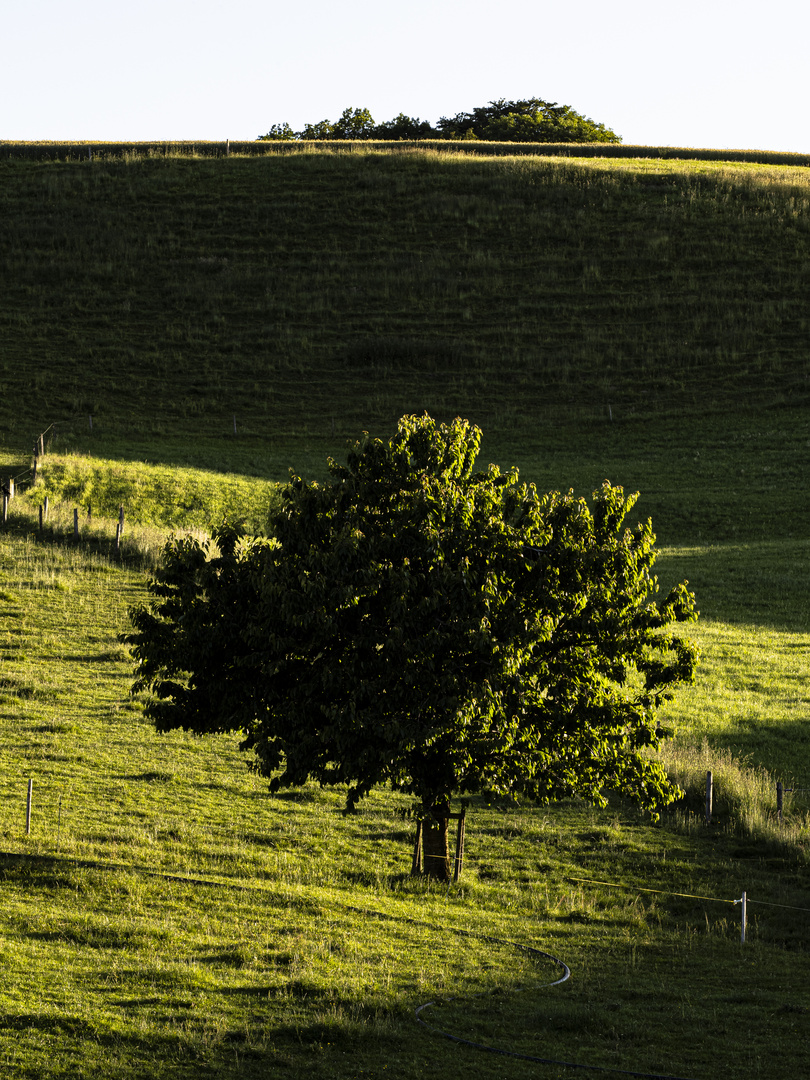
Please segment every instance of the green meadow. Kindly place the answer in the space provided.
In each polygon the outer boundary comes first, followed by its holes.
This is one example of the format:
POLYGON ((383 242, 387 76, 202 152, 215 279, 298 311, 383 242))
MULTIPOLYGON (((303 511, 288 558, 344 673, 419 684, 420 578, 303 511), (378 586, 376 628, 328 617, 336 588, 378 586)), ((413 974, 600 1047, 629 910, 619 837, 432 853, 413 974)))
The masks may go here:
POLYGON ((573 1075, 562 1063, 693 1080, 805 1075, 810 1052, 810 754, 810 366, 810 168, 739 161, 467 155, 436 149, 323 146, 221 158, 140 153, 66 161, 0 157, 3 281, 0 303, 0 473, 20 484, 0 533, 0 889, 0 1072, 8 1077, 447 1077, 513 1078, 573 1075), (443 421, 462 414, 483 428, 482 455, 538 484, 588 495, 606 478, 635 491, 658 536, 660 589, 687 577, 698 598, 701 663, 695 683, 664 710, 662 758, 686 795, 656 823, 616 795, 604 812, 575 802, 543 807, 470 803, 463 877, 448 888, 410 877, 410 800, 382 789, 344 817, 341 792, 310 786, 271 797, 238 748, 238 738, 157 737, 131 693, 132 663, 119 641, 170 530, 206 532, 225 516, 259 532, 289 470, 317 478, 362 430, 386 436, 403 413, 428 411, 443 421), (714 819, 703 817, 706 770, 714 772, 714 819), (747 942, 740 944, 742 892, 749 898, 747 942), (562 970, 532 948, 565 962, 573 974, 555 987, 562 970), (25 832, 28 779, 34 781, 30 833, 25 832), (122 505, 126 523, 117 551, 114 527, 122 505), (778 820, 775 783, 789 789, 778 820), (31 450, 45 433, 33 483, 31 450))

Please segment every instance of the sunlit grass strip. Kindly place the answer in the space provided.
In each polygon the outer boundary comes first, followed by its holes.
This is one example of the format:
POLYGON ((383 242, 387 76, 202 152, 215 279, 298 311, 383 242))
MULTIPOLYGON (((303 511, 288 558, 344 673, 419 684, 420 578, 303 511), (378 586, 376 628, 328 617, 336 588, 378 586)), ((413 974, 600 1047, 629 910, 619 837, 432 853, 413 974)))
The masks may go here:
POLYGON ((368 150, 378 151, 435 150, 472 155, 498 156, 507 155, 622 158, 652 158, 666 160, 703 160, 810 166, 810 155, 761 149, 727 149, 594 143, 542 143, 492 142, 480 140, 430 140, 389 141, 373 140, 320 140, 312 142, 299 141, 193 140, 120 142, 92 140, 84 141, 0 141, 0 158, 49 161, 112 160, 132 160, 154 158, 213 158, 229 156, 260 156, 294 154, 303 150, 339 153, 368 150))
POLYGON ((90 507, 94 515, 117 517, 120 505, 124 507, 125 518, 140 524, 182 529, 210 529, 226 520, 243 523, 250 532, 261 533, 265 529, 270 510, 277 499, 278 484, 270 480, 231 474, 226 475, 170 465, 154 465, 141 462, 114 461, 75 455, 50 455, 40 460, 36 485, 30 493, 30 500, 39 505, 48 497, 50 504, 63 503, 82 508, 82 518, 90 507))

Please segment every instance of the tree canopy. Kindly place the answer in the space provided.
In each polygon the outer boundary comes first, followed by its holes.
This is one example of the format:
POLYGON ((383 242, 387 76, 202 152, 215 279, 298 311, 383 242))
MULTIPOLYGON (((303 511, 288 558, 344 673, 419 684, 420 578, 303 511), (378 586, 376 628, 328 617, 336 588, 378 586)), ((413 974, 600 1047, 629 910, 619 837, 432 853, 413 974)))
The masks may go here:
POLYGON ((345 139, 362 140, 477 139, 502 142, 580 143, 595 142, 620 143, 620 137, 604 125, 579 114, 569 106, 531 98, 523 100, 498 99, 468 113, 463 112, 451 117, 442 117, 434 127, 430 123, 401 113, 391 120, 376 124, 367 108, 346 108, 337 121, 324 120, 306 124, 300 132, 294 131, 288 123, 274 124, 259 140, 322 140, 345 139))
POLYGON ((460 113, 450 118, 442 117, 436 126, 443 136, 456 139, 473 137, 489 141, 560 143, 573 142, 597 142, 618 143, 622 140, 611 130, 577 113, 570 106, 547 102, 537 98, 509 101, 505 99, 490 102, 487 106, 476 108, 470 113, 460 113))
POLYGON ((498 796, 523 796, 541 803, 576 795, 603 805, 609 790, 623 791, 653 813, 677 795, 660 765, 645 752, 657 743, 656 712, 678 685, 691 681, 697 657, 692 642, 671 632, 671 624, 696 619, 693 595, 681 583, 657 606, 654 537, 649 521, 626 530, 622 522, 636 499, 606 481, 589 505, 569 492, 540 494, 514 471, 474 470, 481 432, 463 419, 440 425, 429 417, 406 416, 391 439, 362 438, 343 465, 331 461, 325 484, 292 477, 266 537, 242 537, 234 527, 223 527, 211 542, 179 537, 169 541, 147 605, 131 610, 134 630, 126 638, 138 663, 136 689, 153 691, 145 709, 159 731, 243 732, 243 745, 274 790, 314 779, 325 785, 346 785, 349 810, 377 784, 416 795, 426 817, 438 823, 435 874, 447 876, 447 819, 451 796, 482 791, 498 796))

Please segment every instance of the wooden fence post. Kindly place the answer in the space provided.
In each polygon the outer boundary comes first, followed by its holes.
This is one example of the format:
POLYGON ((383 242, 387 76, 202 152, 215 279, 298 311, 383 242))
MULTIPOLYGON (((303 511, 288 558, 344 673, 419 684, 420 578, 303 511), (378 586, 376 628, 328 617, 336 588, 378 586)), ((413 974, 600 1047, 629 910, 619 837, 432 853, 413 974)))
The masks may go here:
POLYGON ((416 822, 416 834, 412 865, 412 875, 416 875, 422 873, 422 823, 421 819, 416 822))
POLYGON ((8 477, 8 484, 9 500, 13 499, 15 496, 15 482, 14 477, 8 477))
POLYGON ((713 789, 713 779, 711 771, 707 771, 706 780, 705 814, 707 825, 711 823, 712 815, 713 789))
POLYGON ((778 821, 781 825, 783 818, 783 794, 784 790, 782 782, 778 781, 776 786, 777 806, 778 821))
POLYGON ((747 893, 743 890, 741 901, 741 944, 746 944, 747 917, 747 893))
POLYGON ((79 540, 79 513, 78 508, 74 508, 74 540, 79 540))
POLYGON ((462 873, 464 853, 466 807, 462 809, 459 816, 454 874, 454 882, 458 882, 462 873))
POLYGON ((115 548, 116 556, 120 554, 121 525, 120 521, 116 523, 116 531, 115 548))
POLYGON ((39 510, 39 531, 42 532, 43 530, 43 507, 40 503, 39 510))
POLYGON ((8 494, 4 489, 3 494, 3 524, 7 523, 8 515, 8 494))
POLYGON ((122 503, 119 508, 119 528, 120 534, 123 534, 124 524, 124 507, 122 503))
POLYGON ((44 499, 44 516, 45 520, 48 520, 49 512, 49 499, 47 494, 44 499))

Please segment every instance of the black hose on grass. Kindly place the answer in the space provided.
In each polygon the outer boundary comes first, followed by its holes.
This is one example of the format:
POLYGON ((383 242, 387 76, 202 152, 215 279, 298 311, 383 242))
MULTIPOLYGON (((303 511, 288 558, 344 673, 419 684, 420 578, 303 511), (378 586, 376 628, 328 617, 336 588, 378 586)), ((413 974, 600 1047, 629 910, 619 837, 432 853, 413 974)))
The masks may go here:
MULTIPOLYGON (((692 1080, 694 1079, 667 1074, 632 1071, 605 1066, 590 1065, 540 1057, 478 1043, 452 1034, 427 1023, 420 1015, 423 1011, 439 1003, 435 1001, 431 1001, 416 1007, 415 1014, 416 1020, 432 1033, 460 1044, 482 1051, 532 1062, 574 1069, 603 1072, 651 1080, 692 1080)), ((535 957, 551 961, 564 972, 561 977, 551 982, 540 984, 539 988, 547 988, 559 985, 567 980, 571 974, 569 967, 561 960, 539 949, 506 940, 462 930, 453 930, 458 934, 516 948, 535 957)), ((486 996, 490 992, 486 992, 476 997, 486 996)), ((449 997, 447 1001, 458 1000, 449 997)))
MULTIPOLYGON (((415 1010, 415 1019, 430 1032, 452 1041, 481 1051, 547 1065, 633 1077, 643 1080, 695 1080, 671 1074, 651 1073, 625 1070, 606 1066, 590 1065, 540 1057, 478 1043, 452 1034, 429 1024, 420 1016, 423 1011, 438 1004, 435 1000, 418 1006, 415 1010)), ((75 866, 108 870, 124 870, 187 885, 227 888, 243 891, 269 891, 260 887, 207 879, 186 877, 145 868, 80 859, 50 859, 51 862, 68 862, 75 866)), ((457 935, 512 947, 539 959, 551 961, 564 973, 556 980, 540 984, 538 988, 548 988, 559 985, 571 978, 570 968, 560 959, 534 947, 483 934, 452 927, 449 931, 457 935)), ((364 916, 407 923, 444 933, 448 933, 448 928, 406 916, 396 915, 342 903, 343 910, 364 916)), ((42 856, 33 856, 22 853, 0 852, 0 858, 24 861, 42 860, 42 856)), ((486 991, 476 997, 486 997, 491 991, 486 991)), ((458 1000, 451 997, 447 1001, 458 1000)))

